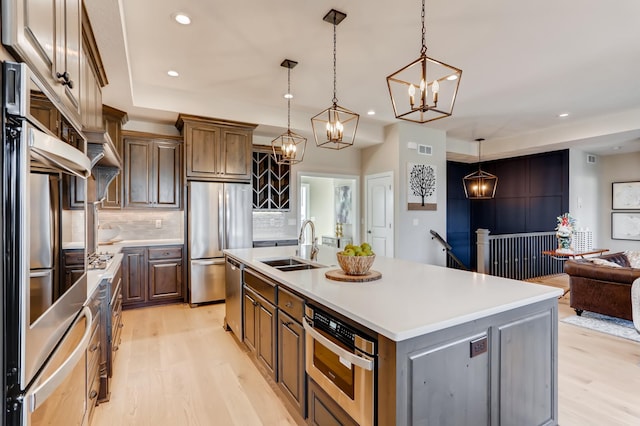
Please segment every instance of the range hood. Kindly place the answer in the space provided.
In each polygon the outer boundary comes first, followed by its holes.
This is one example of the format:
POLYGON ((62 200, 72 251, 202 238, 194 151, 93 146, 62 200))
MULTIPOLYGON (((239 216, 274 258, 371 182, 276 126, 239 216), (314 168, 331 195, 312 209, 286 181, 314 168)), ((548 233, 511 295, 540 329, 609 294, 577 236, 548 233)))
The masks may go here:
POLYGON ((122 167, 122 160, 107 131, 101 129, 95 130, 83 129, 83 133, 87 140, 87 154, 91 161, 92 168, 91 172, 95 179, 96 183, 96 201, 101 201, 106 198, 108 186, 115 177, 119 174, 122 167))

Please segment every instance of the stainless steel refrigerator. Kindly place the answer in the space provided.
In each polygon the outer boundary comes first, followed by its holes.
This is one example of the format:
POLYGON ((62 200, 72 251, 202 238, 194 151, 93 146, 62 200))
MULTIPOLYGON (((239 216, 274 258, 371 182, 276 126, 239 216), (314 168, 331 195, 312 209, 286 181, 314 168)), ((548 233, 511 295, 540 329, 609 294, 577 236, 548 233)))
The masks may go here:
POLYGON ((189 271, 189 303, 193 305, 208 302, 225 300, 225 264, 222 250, 230 248, 252 248, 252 200, 251 185, 247 184, 189 181, 188 186, 188 213, 187 217, 188 227, 189 271))

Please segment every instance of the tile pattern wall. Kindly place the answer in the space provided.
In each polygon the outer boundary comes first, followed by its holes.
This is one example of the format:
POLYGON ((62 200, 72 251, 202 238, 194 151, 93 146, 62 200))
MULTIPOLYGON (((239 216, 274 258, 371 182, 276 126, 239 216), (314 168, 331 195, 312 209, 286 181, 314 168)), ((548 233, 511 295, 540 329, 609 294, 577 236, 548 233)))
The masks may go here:
POLYGON ((98 214, 99 225, 114 225, 120 228, 120 234, 115 238, 126 240, 169 239, 184 238, 184 211, 137 211, 131 210, 111 211, 101 210, 98 214), (160 221, 160 228, 156 227, 156 221, 160 221))
POLYGON ((292 225, 288 225, 289 221, 284 212, 257 212, 253 211, 253 240, 276 239, 293 239, 297 238, 297 231, 295 223, 292 225))

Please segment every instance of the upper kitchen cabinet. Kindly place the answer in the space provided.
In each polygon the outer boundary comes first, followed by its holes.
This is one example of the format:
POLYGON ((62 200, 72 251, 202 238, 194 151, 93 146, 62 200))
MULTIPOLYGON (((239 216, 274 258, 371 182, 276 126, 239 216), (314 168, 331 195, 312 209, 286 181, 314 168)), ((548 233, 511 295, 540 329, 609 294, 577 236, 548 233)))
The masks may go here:
POLYGON ((188 179, 219 181, 242 182, 250 183, 251 177, 252 134, 256 125, 252 124, 220 120, 202 117, 180 114, 175 126, 182 132, 185 143, 185 174, 188 179))
POLYGON ((80 86, 81 104, 81 120, 83 130, 104 130, 104 126, 102 114, 102 94, 101 89, 107 85, 108 81, 102 61, 87 13, 85 8, 82 6, 82 27, 81 74, 80 86))
MULTIPOLYGON (((122 153, 122 126, 128 121, 128 117, 127 113, 106 105, 102 105, 102 111, 103 125, 118 153, 122 153)), ((118 209, 122 207, 122 174, 119 174, 111 181, 101 205, 102 209, 118 209)))
POLYGON ((182 145, 181 141, 170 137, 136 132, 123 132, 124 142, 124 208, 154 208, 177 209, 181 207, 182 180, 181 165, 181 151, 182 145))
POLYGON ((2 41, 18 59, 27 63, 31 69, 50 89, 53 100, 62 110, 64 114, 79 128, 81 119, 80 91, 81 81, 81 0, 52 0, 48 1, 32 0, 2 0, 2 41))

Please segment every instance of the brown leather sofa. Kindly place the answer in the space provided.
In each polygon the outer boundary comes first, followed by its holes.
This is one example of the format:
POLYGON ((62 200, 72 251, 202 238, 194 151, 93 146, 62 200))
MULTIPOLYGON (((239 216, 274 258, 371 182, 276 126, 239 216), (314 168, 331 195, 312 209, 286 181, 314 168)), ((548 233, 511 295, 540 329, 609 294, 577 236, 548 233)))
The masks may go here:
POLYGON ((600 256, 599 258, 619 264, 621 268, 595 264, 587 259, 577 259, 567 260, 564 265, 564 271, 570 276, 570 305, 576 312, 580 316, 584 310, 625 319, 632 321, 631 286, 634 280, 640 277, 640 269, 631 268, 628 260, 623 252, 600 256))

